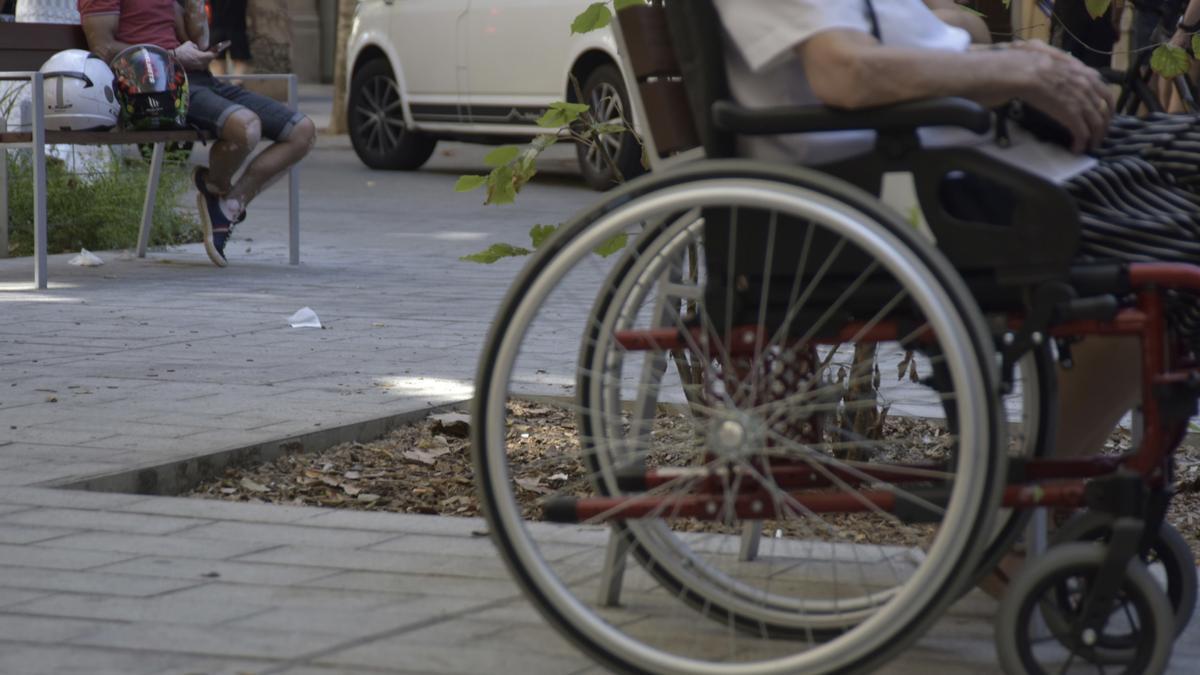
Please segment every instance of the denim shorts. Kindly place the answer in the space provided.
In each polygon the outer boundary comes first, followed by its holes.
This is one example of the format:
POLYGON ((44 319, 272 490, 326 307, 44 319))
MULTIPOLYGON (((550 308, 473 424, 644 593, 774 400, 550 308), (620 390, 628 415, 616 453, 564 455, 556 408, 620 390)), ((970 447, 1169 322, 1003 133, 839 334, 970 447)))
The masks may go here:
POLYGON ((304 115, 271 98, 244 89, 215 78, 207 71, 188 71, 189 92, 188 123, 218 135, 230 115, 240 109, 248 109, 260 118, 263 136, 273 141, 286 140, 297 123, 304 119, 304 115))

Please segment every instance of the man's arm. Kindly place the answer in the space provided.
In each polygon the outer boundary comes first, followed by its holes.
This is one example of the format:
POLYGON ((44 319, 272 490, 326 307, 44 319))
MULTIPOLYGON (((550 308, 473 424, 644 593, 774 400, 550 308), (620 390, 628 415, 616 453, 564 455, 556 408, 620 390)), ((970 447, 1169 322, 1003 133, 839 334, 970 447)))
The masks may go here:
POLYGON ((121 51, 131 45, 116 40, 115 35, 119 20, 119 14, 98 14, 81 16, 81 23, 91 52, 103 59, 107 64, 121 51))
POLYGON ((1114 104, 1112 94, 1097 72, 1067 54, 1040 43, 1018 43, 1010 48, 955 52, 883 46, 868 34, 851 30, 830 30, 813 36, 797 47, 814 94, 828 105, 849 109, 872 107, 919 99, 953 96, 971 99, 991 108, 1018 97, 1056 120, 1071 132, 1076 153, 1097 145, 1104 137, 1114 104))

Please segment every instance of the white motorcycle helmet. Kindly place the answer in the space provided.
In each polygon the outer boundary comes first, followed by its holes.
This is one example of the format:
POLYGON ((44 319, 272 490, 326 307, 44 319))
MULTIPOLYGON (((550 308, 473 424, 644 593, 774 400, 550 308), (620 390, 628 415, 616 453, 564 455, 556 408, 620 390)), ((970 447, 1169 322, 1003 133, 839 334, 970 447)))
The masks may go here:
POLYGON ((105 130, 116 126, 120 107, 113 90, 114 75, 106 63, 97 56, 85 50, 69 49, 55 54, 40 69, 43 75, 46 127, 51 130, 105 130))

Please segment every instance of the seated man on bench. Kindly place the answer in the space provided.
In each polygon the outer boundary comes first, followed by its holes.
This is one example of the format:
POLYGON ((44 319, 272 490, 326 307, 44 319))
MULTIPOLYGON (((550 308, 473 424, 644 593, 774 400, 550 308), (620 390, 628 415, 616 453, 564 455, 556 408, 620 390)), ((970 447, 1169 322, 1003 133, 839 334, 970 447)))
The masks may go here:
MULTIPOLYGON (((1083 226, 1081 254, 1099 259, 1200 261, 1200 197, 1177 178, 1196 173, 1200 156, 1176 141, 1199 126, 1194 118, 1162 116, 1147 120, 1113 117, 1114 97, 1098 73, 1064 52, 1035 41, 991 46, 983 21, 948 0, 714 0, 725 30, 728 80, 735 99, 749 107, 823 104, 844 109, 859 109, 937 97, 963 97, 992 108, 1017 100, 1054 120, 1060 143, 1041 142, 1011 125, 1013 149, 1001 150, 992 137, 945 130, 922 130, 924 144, 972 144, 1002 160, 1015 154, 1018 165, 1060 182, 1079 204, 1083 226), (1021 144, 1036 151, 1020 155, 1021 144)), ((1097 452, 1121 417, 1134 406, 1141 386, 1138 341, 1127 338, 1090 338, 1073 349, 1075 368, 1060 375, 1060 422, 1053 450, 1061 456, 1097 452)), ((739 154, 819 165, 871 150, 872 132, 838 132, 743 139, 739 154)), ((1172 314, 1185 328, 1195 324, 1196 303, 1182 301, 1172 314)))
POLYGON ((81 21, 91 51, 109 62, 126 47, 137 44, 153 44, 171 52, 188 73, 190 94, 187 122, 219 137, 211 147, 209 168, 197 168, 193 177, 198 193, 198 205, 205 232, 205 249, 215 265, 226 267, 225 246, 234 225, 244 220, 247 206, 263 189, 307 155, 316 139, 316 127, 309 118, 272 99, 214 79, 208 67, 217 54, 209 49, 209 35, 203 0, 77 0, 81 21), (232 179, 263 136, 275 142, 251 161, 235 184, 232 179))

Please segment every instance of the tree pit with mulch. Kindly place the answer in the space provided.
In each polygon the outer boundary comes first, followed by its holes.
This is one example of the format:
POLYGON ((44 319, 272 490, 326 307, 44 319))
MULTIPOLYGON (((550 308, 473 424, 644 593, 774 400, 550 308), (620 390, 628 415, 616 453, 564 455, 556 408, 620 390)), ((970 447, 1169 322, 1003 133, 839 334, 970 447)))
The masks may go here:
MULTIPOLYGON (((382 439, 367 443, 346 443, 319 453, 286 455, 264 465, 227 467, 222 476, 200 485, 184 496, 235 501, 456 516, 476 516, 480 514, 469 442, 469 418, 464 414, 432 415, 423 421, 394 430, 382 439)), ((580 458, 575 414, 565 407, 542 402, 511 401, 508 435, 510 464, 526 516, 536 519, 542 497, 561 491, 586 473, 580 458)), ((1177 451, 1177 490, 1167 519, 1182 532, 1194 551, 1200 551, 1200 441, 1190 441, 1177 451)), ((848 541, 864 541, 864 530, 872 530, 870 540, 909 545, 921 544, 921 530, 901 531, 883 518, 866 514, 839 514, 825 518, 834 529, 830 534, 848 541), (896 531, 882 534, 877 529, 892 527, 896 531)), ((662 411, 655 422, 655 435, 679 435, 680 439, 691 433, 691 422, 679 411, 662 411)), ((1129 432, 1120 428, 1111 435, 1105 452, 1127 451, 1130 445, 1129 432)), ((929 426, 921 433, 940 434, 939 426, 922 421, 891 417, 888 424, 929 426)), ((794 533, 795 522, 765 523, 768 531, 781 526, 787 533, 813 537, 813 532, 794 533)), ((725 529, 720 524, 698 522, 674 526, 681 529, 725 529)), ((680 464, 671 457, 661 457, 663 464, 680 464)))

